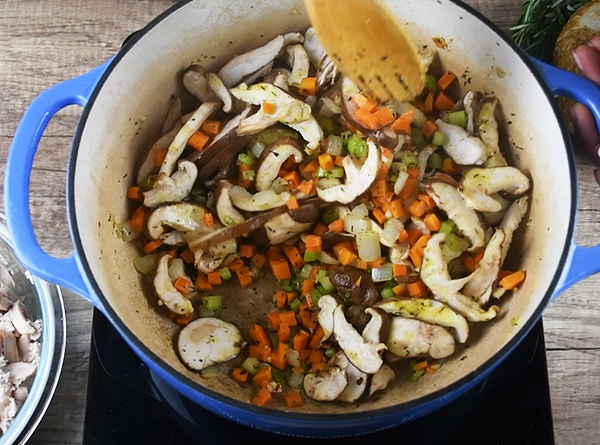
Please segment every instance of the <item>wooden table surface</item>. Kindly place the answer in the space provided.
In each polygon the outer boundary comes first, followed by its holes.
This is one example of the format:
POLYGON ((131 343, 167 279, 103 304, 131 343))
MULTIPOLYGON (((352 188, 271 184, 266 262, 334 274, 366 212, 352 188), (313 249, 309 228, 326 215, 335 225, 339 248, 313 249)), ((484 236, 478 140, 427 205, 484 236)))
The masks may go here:
MULTIPOLYGON (((4 164, 14 132, 25 109, 40 92, 61 81, 84 73, 100 64, 115 53, 125 38, 176 2, 172 0, 0 0, 0 179, 3 179, 4 164)), ((589 278, 569 289, 546 310, 544 319, 556 444, 600 444, 599 408, 600 404, 600 299, 600 275, 589 278)), ((76 107, 68 107, 57 114, 48 127, 35 160, 31 188, 31 208, 36 232, 43 247, 53 256, 66 256, 72 248, 66 224, 65 195, 64 190, 65 172, 72 134, 81 110, 76 107)), ((83 417, 88 369, 92 307, 81 298, 65 289, 68 336, 66 358, 60 383, 47 414, 30 441, 34 444, 81 444, 83 439, 83 417)), ((600 194, 592 178, 592 167, 581 158, 578 162, 580 207, 576 239, 582 246, 600 243, 600 194)), ((493 20, 505 31, 517 21, 523 0, 471 0, 467 2, 493 20)))

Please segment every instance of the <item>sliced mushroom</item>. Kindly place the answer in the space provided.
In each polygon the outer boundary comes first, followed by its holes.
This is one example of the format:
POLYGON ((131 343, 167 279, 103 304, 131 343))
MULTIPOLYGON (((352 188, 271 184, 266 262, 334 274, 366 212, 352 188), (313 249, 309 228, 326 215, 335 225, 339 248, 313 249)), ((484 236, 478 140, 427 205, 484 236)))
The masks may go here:
POLYGON ((368 380, 368 375, 357 368, 349 361, 343 351, 338 351, 327 364, 331 366, 336 366, 342 369, 346 372, 347 380, 347 385, 343 392, 336 398, 338 400, 349 403, 355 402, 357 400, 363 395, 366 389, 368 380))
POLYGON ((334 325, 333 330, 335 340, 353 365, 362 371, 368 374, 373 374, 378 371, 383 362, 379 353, 387 347, 382 343, 373 343, 365 341, 355 328, 346 320, 342 306, 338 305, 334 311, 334 325))
POLYGON ((335 268, 330 269, 328 275, 332 284, 336 289, 338 293, 347 298, 355 304, 361 306, 371 306, 380 300, 380 296, 369 274, 362 270, 352 266, 340 266, 335 268))
POLYGON ((176 230, 172 230, 172 231, 164 233, 158 238, 162 241, 164 245, 173 246, 185 246, 186 242, 185 237, 183 233, 176 230))
POLYGON ((499 141, 498 124, 495 115, 495 111, 498 104, 498 98, 487 96, 478 102, 477 106, 474 111, 474 128, 475 134, 481 138, 487 148, 487 157, 484 163, 485 167, 495 167, 508 165, 500 150, 499 141))
POLYGON ((469 240, 471 244, 468 250, 475 251, 483 247, 485 240, 485 232, 479 217, 474 210, 467 206, 462 196, 456 187, 441 181, 432 179, 423 181, 421 186, 443 211, 456 223, 457 227, 469 240))
POLYGON ((399 317, 393 317, 390 324, 390 331, 386 343, 389 351, 401 358, 422 357, 428 355, 435 359, 439 359, 453 355, 455 348, 455 342, 453 337, 446 329, 446 328, 415 319, 399 317))
POLYGON ((220 181, 215 193, 215 203, 217 215, 221 223, 225 226, 233 226, 238 224, 242 224, 245 220, 244 216, 234 207, 229 196, 229 190, 233 185, 228 181, 220 181))
POLYGON ((371 315, 371 318, 361 333, 362 337, 367 341, 373 343, 377 343, 384 342, 388 337, 390 325, 390 321, 385 311, 378 308, 369 308, 371 307, 365 309, 365 313, 371 315))
POLYGON ((159 173, 153 189, 144 192, 144 205, 150 209, 164 203, 180 201, 186 198, 190 193, 196 180, 198 172, 196 165, 188 160, 181 160, 178 164, 178 170, 170 176, 165 173, 159 173))
POLYGON ((264 82, 249 86, 242 84, 230 91, 232 95, 243 102, 258 105, 265 103, 274 103, 276 112, 269 114, 265 113, 262 108, 255 114, 243 120, 238 129, 238 134, 254 134, 274 124, 278 121, 299 132, 306 142, 310 152, 316 151, 323 137, 323 131, 312 114, 311 107, 303 101, 296 99, 281 89, 271 84, 264 82))
POLYGON ((163 133, 151 146, 138 171, 136 182, 139 185, 144 183, 148 178, 157 168, 155 162, 155 154, 160 150, 167 150, 174 138, 182 127, 182 123, 178 121, 171 130, 163 133))
POLYGON ((409 256, 411 247, 409 241, 405 241, 401 243, 395 243, 390 249, 388 253, 389 258, 391 263, 400 265, 404 264, 409 256))
POLYGON ((241 80, 241 83, 249 84, 253 84, 256 80, 266 75, 270 72, 272 71, 273 66, 273 62, 269 62, 269 63, 252 73, 245 77, 241 80))
POLYGON ((220 319, 208 317, 199 318, 191 322, 180 331, 177 342, 178 352, 184 364, 191 369, 198 371, 215 364, 227 362, 235 357, 239 354, 244 343, 242 336, 238 328, 234 325, 220 319))
POLYGON ((469 320, 475 322, 488 321, 497 315, 498 307, 492 306, 486 311, 476 302, 458 291, 473 277, 469 276, 461 279, 452 280, 448 271, 448 265, 444 258, 441 245, 445 238, 444 233, 439 233, 432 236, 427 243, 424 249, 420 274, 423 282, 432 292, 435 299, 449 306, 455 311, 469 320))
POLYGON ((220 108, 220 103, 209 101, 203 103, 191 116, 179 131, 171 143, 164 160, 160 168, 159 174, 171 175, 179 158, 184 150, 189 139, 203 124, 211 116, 220 108))
POLYGON ((455 330, 456 338, 459 343, 463 343, 467 340, 469 331, 469 325, 465 318, 446 305, 438 301, 430 299, 411 299, 403 298, 393 299, 392 298, 383 300, 376 305, 388 313, 407 318, 416 319, 441 326, 453 328, 455 330))
POLYGON ((341 204, 347 204, 351 202, 368 190, 374 181, 380 169, 380 158, 379 151, 374 143, 368 139, 368 155, 363 165, 359 166, 352 160, 352 156, 346 156, 343 160, 343 165, 346 177, 345 183, 325 189, 321 188, 317 185, 317 193, 320 198, 327 202, 337 202, 341 204))
MULTIPOLYGON (((209 273, 215 270, 231 255, 237 253, 237 241, 232 238, 223 240, 212 245, 208 248, 199 245, 198 241, 209 235, 205 231, 204 233, 190 232, 185 232, 184 235, 187 244, 194 254, 196 268, 201 272, 205 273, 209 273)), ((215 227, 210 229, 217 229, 215 227)))
POLYGON ((420 172, 419 175, 418 180, 421 181, 425 175, 426 170, 429 157, 437 150, 436 146, 432 144, 428 144, 422 148, 419 152, 417 159, 418 159, 418 167, 420 172))
POLYGON ((286 68, 278 67, 270 71, 264 78, 264 82, 271 83, 281 89, 285 91, 289 91, 289 86, 287 80, 291 74, 291 71, 286 68))
POLYGON ((239 82, 245 77, 256 71, 271 62, 280 55, 285 45, 302 42, 303 36, 298 33, 291 33, 286 35, 279 35, 264 45, 241 55, 235 57, 223 66, 219 71, 219 76, 227 87, 231 88, 239 82))
POLYGON ((317 303, 320 310, 318 314, 318 321, 324 333, 321 342, 325 341, 329 339, 333 333, 334 320, 333 315, 338 303, 335 298, 329 295, 324 295, 319 298, 317 303))
POLYGON ((516 229, 519 227, 520 223, 528 208, 528 196, 523 196, 512 203, 500 224, 499 227, 505 234, 504 242, 502 244, 502 254, 500 264, 501 266, 503 264, 511 244, 513 235, 516 229))
POLYGON ((459 188, 467 204, 475 210, 486 212, 499 212, 502 208, 502 204, 493 198, 493 194, 499 192, 505 192, 516 198, 521 196, 529 190, 530 186, 530 179, 518 169, 510 166, 503 166, 505 167, 473 168, 469 169, 462 177, 459 184, 459 188))
POLYGON ((303 385, 306 395, 312 399, 318 401, 332 401, 337 399, 342 393, 348 384, 347 373, 337 366, 331 366, 328 370, 308 373, 304 378, 303 385))
POLYGON ((148 236, 154 240, 158 239, 163 233, 166 226, 182 232, 187 231, 198 231, 204 228, 203 217, 206 212, 206 208, 202 205, 189 202, 177 202, 179 203, 167 204, 156 207, 149 213, 146 223, 146 231, 148 236))
POLYGON ((192 64, 186 68, 183 73, 183 83, 186 90, 197 98, 202 102, 216 99, 214 92, 209 87, 208 82, 205 76, 206 70, 204 67, 198 64, 192 64))
POLYGON ((390 382, 395 379, 395 374, 391 367, 385 364, 383 364, 377 373, 372 376, 369 388, 369 396, 371 396, 377 391, 386 389, 390 382))
POLYGON ((297 139, 291 137, 287 137, 276 141, 264 149, 258 160, 258 166, 255 178, 255 186, 258 192, 271 188, 273 182, 276 178, 282 165, 289 157, 293 157, 296 163, 302 162, 303 158, 302 149, 297 139))
POLYGON ((467 116, 467 124, 466 129, 469 134, 476 136, 478 135, 475 130, 474 121, 474 116, 477 105, 481 99, 481 93, 470 91, 468 91, 463 98, 463 102, 464 110, 467 116))
POLYGON ((292 68, 292 72, 288 79, 288 84, 291 86, 298 87, 302 79, 308 76, 310 65, 310 60, 306 50, 302 44, 294 44, 286 47, 287 62, 292 68))
POLYGON ((240 186, 235 185, 229 188, 229 196, 234 206, 244 211, 255 212, 269 210, 286 204, 292 195, 288 192, 285 192, 278 194, 271 189, 260 191, 255 194, 252 194, 240 186))
POLYGON ((208 72, 205 76, 207 80, 209 88, 213 91, 218 98, 223 102, 223 106, 222 110, 227 113, 232 112, 232 99, 228 89, 220 78, 217 74, 208 72))
POLYGON ((168 269, 168 263, 170 258, 170 254, 164 253, 159 257, 155 277, 153 282, 155 291, 158 297, 167 308, 172 312, 179 315, 185 315, 192 314, 194 311, 191 301, 184 297, 173 285, 169 276, 168 269))
POLYGON ((274 245, 282 243, 309 230, 318 216, 318 205, 317 208, 317 212, 315 212, 314 217, 310 222, 302 222, 295 220, 289 212, 275 217, 264 224, 264 230, 270 244, 274 245))
POLYGON ((313 27, 309 27, 306 31, 304 35, 304 47, 310 59, 314 66, 318 68, 321 62, 326 55, 326 52, 322 46, 317 34, 313 27))
POLYGON ((485 248, 484 254, 477 266, 476 270, 472 273, 471 278, 464 288, 462 292, 465 295, 472 298, 481 305, 487 304, 492 291, 493 284, 498 277, 498 273, 500 269, 500 263, 502 255, 502 246, 505 240, 505 233, 500 229, 496 229, 492 237, 485 248))
MULTIPOLYGON (((317 79, 316 84, 316 91, 319 92, 334 86, 338 78, 339 73, 336 66, 331 58, 327 54, 322 60, 319 65, 317 69, 316 76, 317 79)), ((339 111, 334 114, 339 114, 342 112, 341 107, 339 111)), ((340 96, 341 90, 338 91, 338 96, 340 96)))
POLYGON ((436 123, 440 131, 445 135, 443 147, 449 156, 459 165, 481 165, 485 162, 487 155, 487 149, 484 143, 478 138, 470 135, 466 130, 459 126, 443 122, 441 119, 437 119, 436 123))

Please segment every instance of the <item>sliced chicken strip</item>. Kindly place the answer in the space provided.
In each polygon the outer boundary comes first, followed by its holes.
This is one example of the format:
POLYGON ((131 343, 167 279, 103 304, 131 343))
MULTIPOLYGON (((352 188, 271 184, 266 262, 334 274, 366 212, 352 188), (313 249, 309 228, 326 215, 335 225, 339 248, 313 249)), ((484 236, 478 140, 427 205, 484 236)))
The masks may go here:
POLYGON ((456 125, 446 123, 440 119, 436 119, 436 123, 440 131, 446 136, 443 147, 449 156, 459 165, 482 165, 485 161, 487 154, 487 148, 483 142, 479 138, 472 136, 464 129, 456 125))
POLYGON ((479 262, 475 271, 471 274, 471 278, 462 291, 463 294, 474 299, 481 305, 487 304, 492 291, 493 285, 498 277, 498 273, 500 269, 500 264, 502 253, 502 246, 505 240, 505 233, 500 229, 496 229, 493 236, 487 245, 483 256, 479 262))
POLYGON ((484 163, 484 167, 491 167, 504 166, 508 165, 500 150, 499 143, 499 139, 498 124, 495 115, 496 108, 499 102, 497 98, 488 96, 480 100, 474 114, 474 123, 476 126, 475 130, 487 148, 487 157, 484 163))
POLYGON ((498 307, 494 306, 485 311, 479 304, 458 291, 471 279, 471 276, 456 280, 452 280, 448 271, 448 264, 445 262, 441 245, 445 238, 444 233, 438 233, 430 238, 424 250, 421 271, 421 278, 424 284, 431 290, 436 300, 448 305, 455 311, 469 320, 475 322, 487 321, 494 318, 497 313, 498 307))
POLYGON ((228 89, 218 75, 214 73, 207 73, 205 76, 207 80, 209 87, 223 103, 222 110, 227 113, 231 112, 232 108, 232 99, 228 89))
POLYGON ((314 400, 321 401, 332 401, 337 399, 348 385, 348 381, 346 372, 337 366, 332 366, 329 370, 308 373, 304 378, 303 385, 307 396, 314 400))
POLYGON ((455 347, 455 342, 453 337, 444 327, 435 325, 422 321, 414 319, 399 317, 393 317, 391 321, 390 332, 386 344, 390 352, 401 358, 422 357, 428 355, 435 359, 447 357, 454 353, 455 347))

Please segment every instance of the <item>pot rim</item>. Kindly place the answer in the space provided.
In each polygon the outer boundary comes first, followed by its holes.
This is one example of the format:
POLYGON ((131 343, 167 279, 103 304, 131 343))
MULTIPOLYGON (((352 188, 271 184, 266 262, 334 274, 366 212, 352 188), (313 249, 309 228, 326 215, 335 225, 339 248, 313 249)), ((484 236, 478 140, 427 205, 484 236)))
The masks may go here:
MULTIPOLYGON (((134 47, 136 43, 166 18, 195 0, 182 0, 159 15, 144 27, 127 38, 123 45, 101 77, 93 91, 77 125, 73 139, 71 155, 67 167, 67 216, 72 228, 73 242, 79 257, 80 264, 89 282, 90 289, 98 296, 105 314, 134 347, 163 372, 169 375, 181 384, 218 401, 244 411, 286 419, 295 419, 305 421, 329 421, 342 419, 346 422, 361 419, 390 415, 424 406, 442 400, 461 389, 466 390, 472 382, 477 381, 490 373, 520 342, 538 321, 549 302, 558 283, 566 263, 574 230, 577 207, 577 187, 571 186, 571 207, 567 234, 558 265, 550 284, 538 306, 519 331, 515 333, 506 345, 480 366, 453 383, 417 399, 388 407, 353 413, 333 414, 311 414, 271 409, 255 406, 250 403, 231 398, 201 385, 179 373, 161 359, 140 340, 136 337, 108 303, 94 277, 83 248, 80 237, 80 231, 75 214, 74 185, 75 171, 82 135, 91 110, 106 81, 119 61, 134 47)), ((567 150, 568 172, 571 178, 576 178, 575 160, 572 145, 568 131, 549 88, 527 55, 497 26, 475 9, 459 0, 448 0, 484 24, 510 47, 526 66, 540 85, 549 101, 562 134, 563 144, 567 150)))

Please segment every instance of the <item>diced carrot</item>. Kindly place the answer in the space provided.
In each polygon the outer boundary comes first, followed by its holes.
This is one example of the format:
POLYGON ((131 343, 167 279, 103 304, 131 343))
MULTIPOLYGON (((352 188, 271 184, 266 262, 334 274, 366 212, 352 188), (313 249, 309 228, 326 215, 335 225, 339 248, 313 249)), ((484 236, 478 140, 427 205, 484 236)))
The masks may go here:
POLYGON ((357 257, 351 264, 353 266, 359 269, 366 270, 368 269, 369 265, 368 263, 364 261, 357 257))
POLYGON ((313 350, 318 348, 320 343, 323 338, 324 334, 323 328, 319 325, 316 325, 316 327, 310 340, 308 346, 308 348, 313 350))
POLYGON ((192 284, 190 280, 184 277, 178 277, 173 284, 176 290, 182 294, 186 294, 188 292, 191 285, 192 284))
POLYGON ((284 392, 283 396, 286 404, 289 408, 292 408, 300 406, 304 403, 303 402, 300 392, 297 390, 289 390, 284 392))
POLYGON ((422 193, 417 196, 417 200, 418 199, 426 203, 428 207, 428 210, 432 210, 434 209, 436 205, 434 200, 429 195, 422 193))
POLYGON ((315 284, 315 280, 308 278, 310 279, 306 279, 302 282, 301 289, 301 295, 306 298, 308 298, 310 294, 310 290, 314 288, 315 284))
POLYGON ((394 121, 394 116, 390 110, 386 107, 383 107, 378 109, 372 114, 375 116, 379 123, 379 125, 384 126, 394 121))
POLYGON ((222 283, 222 279, 220 274, 218 271, 214 271, 207 274, 207 276, 208 282, 212 285, 219 285, 222 283))
POLYGON ((345 158, 345 156, 336 156, 335 159, 334 164, 335 166, 339 166, 343 167, 344 165, 343 161, 345 158))
POLYGON ((220 131, 220 129, 221 121, 209 119, 204 122, 202 126, 202 130, 205 134, 212 135, 217 135, 220 131))
POLYGON ((178 315, 175 320, 176 324, 183 327, 184 326, 186 326, 191 321, 191 317, 188 315, 178 315))
POLYGON ((423 107, 422 111, 426 114, 428 114, 432 113, 434 104, 434 96, 433 92, 429 92, 425 99, 423 103, 423 107))
POLYGON ((441 227, 441 222, 435 213, 429 213, 423 218, 424 224, 428 227, 430 231, 435 232, 439 231, 441 227))
MULTIPOLYGON (((279 327, 280 322, 279 313, 277 312, 271 312, 267 314, 267 323, 269 327, 275 330, 279 327)), ((283 306, 281 307, 285 307, 285 302, 286 302, 285 298, 286 296, 284 291, 277 291, 276 296, 277 301, 279 301, 279 293, 283 294, 284 302, 283 306)))
POLYGON ((205 134, 200 131, 195 131, 189 139, 187 143, 190 146, 199 151, 203 150, 211 137, 205 134))
POLYGON ((263 102, 262 105, 262 111, 266 114, 274 114, 276 111, 276 105, 273 103, 267 102, 263 102))
POLYGON ((138 201, 144 201, 144 197, 142 189, 140 187, 132 186, 127 188, 127 193, 126 195, 128 199, 130 199, 138 201))
POLYGON ((344 222, 342 219, 338 219, 333 222, 329 224, 328 229, 329 227, 329 231, 336 232, 343 232, 344 230, 344 222))
POLYGON ((166 148, 164 149, 158 149, 154 151, 154 162, 155 166, 160 167, 162 166, 168 150, 166 148))
POLYGON ((404 186, 398 195, 400 199, 405 200, 413 196, 417 189, 418 183, 417 179, 409 176, 406 181, 406 182, 404 186))
POLYGON ((306 309, 300 309, 297 315, 297 318, 300 325, 304 328, 309 329, 310 323, 311 325, 310 314, 310 310, 306 309))
POLYGON ((301 176, 300 175, 297 170, 288 173, 283 176, 283 180, 284 179, 288 182, 288 186, 290 189, 294 189, 298 187, 302 180, 301 176))
POLYGON ((436 84, 438 88, 442 91, 443 91, 456 79, 456 75, 452 72, 448 71, 438 79, 437 84, 436 84))
POLYGON ((448 97, 445 93, 440 91, 437 96, 433 105, 435 109, 439 110, 440 111, 449 111, 453 109, 455 105, 455 101, 454 101, 448 97))
POLYGON ((403 242, 409 239, 409 234, 406 229, 402 229, 400 232, 398 239, 398 242, 402 243, 403 242))
POLYGON ((381 224, 384 224, 387 219, 385 215, 381 209, 375 208, 373 211, 373 215, 377 221, 381 224))
POLYGON ((428 211, 428 207, 426 203, 422 201, 418 200, 414 200, 408 207, 408 210, 410 214, 417 217, 421 217, 423 215, 428 211))
POLYGON ((360 93, 355 93, 352 97, 352 101, 360 108, 367 110, 369 112, 373 112, 377 107, 377 102, 373 99, 367 97, 360 93))
POLYGON ((239 258, 237 258, 229 264, 228 267, 231 271, 235 271, 245 266, 245 264, 243 260, 239 258))
POLYGON ((215 224, 214 217, 212 213, 208 212, 206 212, 203 217, 203 221, 205 226, 209 227, 213 227, 215 224))
POLYGON ((148 254, 152 252, 158 248, 162 245, 163 245, 163 241, 161 240, 155 240, 147 243, 143 248, 144 252, 148 254))
POLYGON ((382 266, 382 265, 386 263, 386 259, 385 258, 381 258, 379 259, 378 259, 369 263, 369 266, 373 268, 378 268, 382 266))
POLYGON ((399 132, 410 134, 411 132, 411 125, 414 120, 414 110, 408 110, 400 115, 394 122, 391 127, 394 131, 399 132))
POLYGON ((257 266, 256 267, 260 269, 266 264, 267 260, 267 256, 264 252, 260 252, 255 254, 252 258, 253 263, 257 266))
POLYGON ((393 264, 393 269, 392 267, 394 277, 403 277, 408 275, 408 267, 405 265, 393 264))
POLYGON ((269 358, 272 352, 272 350, 271 346, 265 344, 261 344, 256 346, 256 358, 264 362, 268 361, 269 358))
POLYGON ((250 338, 258 345, 263 344, 271 346, 271 341, 268 335, 263 327, 259 324, 254 324, 249 331, 250 338))
POLYGON ((319 165, 322 169, 326 171, 330 171, 334 166, 334 162, 332 157, 331 155, 327 153, 323 153, 318 156, 318 159, 319 165))
POLYGON ((293 344, 293 349, 297 351, 300 351, 307 348, 308 343, 311 336, 308 332, 304 330, 300 330, 294 337, 293 344))
POLYGON ((327 364, 323 362, 317 362, 311 364, 311 371, 314 372, 323 371, 327 369, 327 364))
POLYGON ((194 252, 190 249, 188 248, 181 253, 180 256, 187 264, 192 264, 195 260, 194 252))
MULTIPOLYGON (((142 205, 136 209, 136 210, 133 214, 130 220, 130 224, 133 230, 140 232, 144 231, 144 225, 147 212, 148 208, 142 205)), ((343 220, 342 222, 342 230, 343 228, 343 220)))
POLYGON ((291 196, 288 200, 286 204, 289 210, 295 210, 299 208, 299 205, 297 199, 293 196, 291 196))
POLYGON ((297 298, 299 297, 299 294, 296 292, 286 292, 287 303, 289 304, 297 298))
POLYGON ((428 364, 427 360, 424 360, 414 365, 413 370, 417 370, 426 368, 428 364))
POLYGON ((338 259, 342 265, 348 265, 354 261, 358 256, 352 252, 344 243, 340 243, 335 245, 333 249, 338 259))
POLYGON ((314 192, 315 188, 315 184, 314 180, 310 180, 306 181, 302 181, 299 185, 298 183, 297 189, 301 192, 306 195, 310 195, 314 192))
MULTIPOLYGON (((276 302, 276 306, 278 309, 282 309, 286 306, 287 302, 287 296, 285 291, 281 290, 277 290, 276 293, 275 298, 276 302)), ((270 315, 272 314, 267 314, 270 315)))
POLYGON ((304 261, 297 247, 293 245, 284 245, 283 248, 285 254, 289 260, 292 265, 297 268, 304 266, 304 261))
POLYGON ((296 374, 305 374, 305 370, 301 366, 297 366, 292 368, 292 372, 296 374))
POLYGON ((195 284, 197 290, 204 292, 213 290, 213 286, 208 282, 208 277, 204 274, 198 274, 195 284))
POLYGON ((300 360, 307 360, 312 350, 307 348, 300 351, 299 350, 300 360))
POLYGON ((285 323, 289 326, 295 326, 297 325, 296 314, 292 311, 285 311, 287 312, 283 312, 279 313, 279 316, 281 323, 285 323))
POLYGON ((435 131, 439 129, 435 122, 431 120, 427 120, 423 127, 422 126, 422 131, 423 135, 427 138, 431 137, 435 131))
POLYGON ((384 179, 380 179, 371 186, 371 195, 374 197, 382 197, 386 196, 386 195, 389 190, 388 182, 384 179))
POLYGON ((288 262, 285 258, 280 258, 276 259, 269 259, 270 267, 271 265, 272 272, 276 279, 280 280, 287 279, 291 279, 291 273, 288 262))
POLYGON ((469 273, 471 273, 475 271, 477 267, 478 263, 471 255, 465 252, 461 257, 461 261, 469 273))
POLYGON ((306 238, 306 250, 309 252, 320 252, 322 249, 322 237, 317 235, 307 235, 306 238))
POLYGON ((500 270, 498 273, 498 279, 500 279, 500 280, 505 277, 515 272, 508 270, 500 270))
POLYGON ((450 158, 444 158, 442 162, 442 170, 446 173, 450 175, 452 175, 460 173, 460 167, 456 164, 454 160, 450 158))
POLYGON ((422 260, 424 249, 431 235, 422 235, 417 241, 411 248, 409 252, 409 255, 413 263, 416 267, 420 267, 422 263, 422 260))
POLYGON ((422 233, 416 226, 409 226, 406 230, 408 234, 408 238, 407 238, 411 246, 413 246, 423 234, 422 233))
POLYGON ((318 160, 314 159, 306 165, 303 169, 303 171, 308 173, 315 172, 319 166, 318 160))
MULTIPOLYGON (((281 322, 278 327, 277 331, 278 339, 281 342, 286 342, 289 340, 290 336, 290 326, 286 323, 281 322)), ((294 316, 294 320, 295 322, 295 318, 294 316)))
POLYGON ((323 358, 323 352, 325 352, 321 349, 314 349, 308 359, 309 364, 310 363, 314 363, 321 362, 323 358))
POLYGON ((257 249, 256 245, 250 244, 241 244, 239 249, 239 253, 240 257, 247 258, 252 258, 255 254, 256 256, 257 249))
POLYGON ((272 380, 272 376, 271 367, 269 366, 262 366, 254 375, 252 380, 260 387, 263 382, 267 382, 272 380))
POLYGON ((248 371, 240 367, 235 367, 232 371, 232 377, 236 382, 241 383, 245 383, 247 380, 248 375, 248 371))
POLYGON ((404 212, 404 211, 401 199, 395 199, 397 200, 392 200, 389 204, 388 210, 392 213, 392 217, 395 218, 399 218, 403 216, 404 212))
POLYGON ((504 277, 499 281, 499 285, 506 290, 511 290, 518 286, 525 280, 526 276, 525 272, 521 270, 522 271, 517 271, 511 274, 504 277))
POLYGON ((250 271, 248 267, 244 266, 235 271, 239 282, 241 287, 244 288, 248 286, 252 283, 252 276, 250 275, 250 271))
POLYGON ((316 93, 317 77, 305 77, 301 79, 300 84, 298 89, 300 94, 304 95, 309 96, 315 95, 316 93))
POLYGON ((283 371, 288 365, 287 361, 286 352, 289 346, 283 342, 279 342, 277 348, 271 354, 269 358, 270 363, 275 367, 283 371))
POLYGON ((317 224, 313 230, 313 234, 317 235, 318 236, 323 236, 328 230, 328 226, 325 224, 321 222, 317 224))
POLYGON ((395 296, 402 296, 406 295, 407 291, 406 285, 402 283, 397 284, 392 290, 394 292, 395 296))
POLYGON ((370 112, 365 108, 360 108, 355 112, 355 116, 358 121, 367 128, 373 130, 378 128, 379 122, 376 116, 370 112))
POLYGON ((424 283, 420 280, 412 283, 408 283, 406 286, 409 296, 413 298, 423 298, 427 297, 428 292, 426 287, 424 283))
POLYGON ((257 406, 265 406, 270 400, 271 402, 272 397, 271 393, 265 388, 261 388, 252 400, 252 403, 257 406))
POLYGON ((254 358, 258 358, 258 349, 257 345, 249 345, 247 349, 248 358, 249 357, 254 358))

